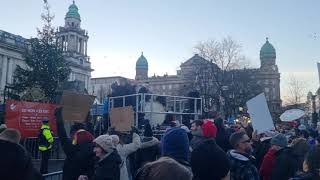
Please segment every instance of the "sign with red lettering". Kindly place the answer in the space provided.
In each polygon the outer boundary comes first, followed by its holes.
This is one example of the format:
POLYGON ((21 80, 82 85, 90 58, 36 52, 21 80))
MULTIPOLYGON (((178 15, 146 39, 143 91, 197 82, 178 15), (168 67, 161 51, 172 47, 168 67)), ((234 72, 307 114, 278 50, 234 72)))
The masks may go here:
POLYGON ((51 104, 31 102, 20 101, 10 100, 6 100, 6 110, 5 121, 8 128, 14 128, 20 131, 23 138, 28 137, 38 137, 38 132, 42 124, 42 120, 47 119, 49 120, 49 126, 56 136, 56 123, 54 113, 55 109, 58 105, 51 104))

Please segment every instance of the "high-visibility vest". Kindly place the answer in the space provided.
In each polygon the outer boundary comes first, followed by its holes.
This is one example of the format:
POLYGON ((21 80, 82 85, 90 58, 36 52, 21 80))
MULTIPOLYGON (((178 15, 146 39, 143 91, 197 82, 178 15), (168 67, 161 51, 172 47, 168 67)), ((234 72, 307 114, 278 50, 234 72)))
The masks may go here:
POLYGON ((44 123, 41 127, 41 128, 39 132, 39 145, 38 149, 41 151, 43 151, 50 150, 52 147, 54 140, 54 138, 53 138, 51 130, 49 126, 45 124, 44 123))

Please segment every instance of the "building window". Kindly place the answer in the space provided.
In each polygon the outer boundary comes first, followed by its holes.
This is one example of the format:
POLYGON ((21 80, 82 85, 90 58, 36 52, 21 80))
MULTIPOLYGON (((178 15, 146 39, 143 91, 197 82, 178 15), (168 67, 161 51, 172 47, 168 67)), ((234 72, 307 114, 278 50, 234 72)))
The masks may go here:
POLYGON ((265 92, 268 93, 269 92, 269 88, 265 88, 265 92))
POLYGON ((170 91, 172 89, 172 85, 170 85, 168 87, 170 91))
POLYGON ((166 88, 166 86, 164 85, 162 85, 162 89, 165 90, 166 88))

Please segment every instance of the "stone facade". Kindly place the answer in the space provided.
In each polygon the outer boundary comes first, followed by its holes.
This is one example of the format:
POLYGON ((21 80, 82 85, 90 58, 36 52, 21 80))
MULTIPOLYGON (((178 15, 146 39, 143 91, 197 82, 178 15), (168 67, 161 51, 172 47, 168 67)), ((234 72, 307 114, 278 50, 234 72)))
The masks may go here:
POLYGON ((13 74, 18 64, 22 67, 24 67, 25 66, 23 54, 25 52, 26 48, 28 45, 28 43, 26 39, 20 36, 16 35, 3 31, 0 30, 0 84, 0 96, 1 100, 3 100, 4 90, 6 85, 11 84, 13 81, 13 74))
MULTIPOLYGON (((91 64, 87 55, 87 50, 88 32, 80 28, 80 22, 81 24, 80 16, 78 13, 78 9, 74 3, 69 7, 69 10, 65 18, 65 27, 59 27, 59 31, 57 32, 57 36, 58 40, 64 48, 64 55, 66 59, 70 64, 71 72, 69 79, 71 81, 79 81, 84 82, 85 87, 88 91, 89 87, 92 69, 91 68, 91 64)), ((23 55, 25 51, 28 46, 28 40, 18 35, 16 35, 0 30, 0 95, 1 101, 3 98, 3 93, 5 86, 11 84, 13 81, 13 75, 18 64, 22 67, 25 67, 25 64, 23 55)))
POLYGON ((90 85, 89 94, 96 96, 99 102, 102 103, 105 97, 107 97, 107 95, 111 94, 111 85, 115 83, 116 83, 120 85, 127 83, 131 83, 133 81, 131 80, 120 76, 117 76, 113 77, 107 77, 91 78, 91 83, 90 85))
MULTIPOLYGON (((192 89, 189 89, 195 81, 196 76, 194 72, 197 69, 202 66, 208 66, 212 65, 208 61, 196 54, 188 60, 180 65, 180 70, 178 70, 176 75, 171 75, 157 76, 147 77, 148 71, 147 72, 148 66, 147 62, 141 63, 141 56, 138 60, 136 66, 136 80, 138 85, 143 86, 149 89, 152 93, 164 95, 177 95, 181 96, 186 95, 192 89), (143 71, 144 76, 141 77, 141 71, 143 71)), ((260 51, 260 60, 261 64, 259 69, 247 69, 244 71, 248 72, 249 79, 253 79, 254 83, 259 87, 253 92, 265 93, 268 103, 270 111, 274 117, 280 113, 281 113, 280 84, 280 74, 277 67, 276 62, 276 53, 274 48, 267 39, 266 43, 263 46, 260 51)), ((214 64, 216 70, 219 71, 219 67, 214 64)), ((235 73, 233 70, 228 73, 235 73)), ((258 93, 254 94, 257 95, 258 93)))
POLYGON ((69 81, 80 81, 84 82, 86 88, 88 91, 90 84, 91 72, 93 71, 91 68, 91 64, 89 60, 89 56, 87 54, 87 44, 89 36, 87 31, 81 28, 81 20, 80 15, 78 12, 78 8, 73 1, 73 4, 69 6, 69 10, 65 17, 65 24, 63 27, 59 27, 57 34, 58 41, 62 46, 64 55, 66 59, 70 64, 71 72, 69 79, 69 81))

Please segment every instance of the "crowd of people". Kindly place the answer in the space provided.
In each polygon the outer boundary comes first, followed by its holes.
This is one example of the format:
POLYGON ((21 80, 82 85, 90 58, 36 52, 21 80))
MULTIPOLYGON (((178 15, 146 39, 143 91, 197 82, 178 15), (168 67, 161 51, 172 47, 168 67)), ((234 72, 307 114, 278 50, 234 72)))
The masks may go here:
MULTIPOLYGON (((63 180, 230 180, 320 180, 320 146, 317 132, 308 130, 304 125, 291 129, 289 133, 283 129, 277 127, 276 130, 259 133, 250 126, 237 128, 228 127, 221 118, 196 120, 191 122, 190 128, 173 122, 160 139, 154 137, 152 128, 147 121, 144 125, 142 133, 133 127, 131 132, 118 132, 111 129, 105 134, 95 137, 87 130, 81 126, 73 129, 70 139, 66 132, 62 115, 63 109, 59 108, 55 112, 57 128, 57 134, 66 157, 63 166, 63 180)), ((41 174, 34 168, 30 155, 19 143, 21 137, 19 131, 4 127, 0 127, 0 154, 1 158, 0 179, 25 180, 35 180, 42 179, 41 174)))

